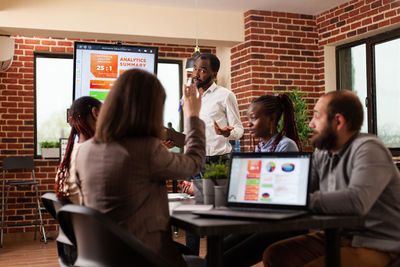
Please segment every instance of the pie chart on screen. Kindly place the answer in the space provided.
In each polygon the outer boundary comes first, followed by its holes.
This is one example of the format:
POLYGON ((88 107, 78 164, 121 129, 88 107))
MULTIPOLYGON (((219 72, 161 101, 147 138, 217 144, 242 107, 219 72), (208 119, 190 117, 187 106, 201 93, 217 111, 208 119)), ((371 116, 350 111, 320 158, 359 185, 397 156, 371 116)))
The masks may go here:
POLYGON ((273 162, 268 162, 266 166, 268 172, 273 172, 276 168, 276 164, 273 162))
POLYGON ((294 171, 295 167, 296 166, 292 163, 284 163, 286 164, 282 164, 282 171, 286 172, 290 172, 294 171))

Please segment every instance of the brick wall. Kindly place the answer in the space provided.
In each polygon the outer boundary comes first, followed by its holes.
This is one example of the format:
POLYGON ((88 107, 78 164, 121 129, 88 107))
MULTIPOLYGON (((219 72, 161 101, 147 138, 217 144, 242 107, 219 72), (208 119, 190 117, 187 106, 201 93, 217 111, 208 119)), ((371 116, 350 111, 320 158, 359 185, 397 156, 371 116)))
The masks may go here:
POLYGON ((370 0, 356 1, 354 0, 349 2, 325 12, 324 12, 316 17, 316 22, 318 30, 319 40, 319 45, 322 46, 334 43, 349 38, 372 32, 385 27, 393 25, 400 25, 400 0, 370 0))
MULTIPOLYGON (((231 53, 231 77, 232 89, 237 96, 242 122, 246 121, 246 111, 252 99, 261 95, 281 92, 287 89, 299 88, 301 92, 307 93, 307 98, 314 98, 319 94, 318 45, 318 36, 314 16, 277 12, 251 10, 245 13, 245 42, 232 48, 231 53)), ((245 136, 242 143, 246 152, 252 150, 249 134, 245 125, 245 136)))
MULTIPOLYGON (((258 96, 265 94, 271 94, 288 89, 299 88, 300 92, 304 92, 311 112, 316 101, 325 90, 324 46, 344 42, 347 38, 360 39, 365 35, 384 31, 386 27, 400 27, 400 0, 354 0, 315 16, 278 12, 250 10, 244 14, 245 26, 245 41, 231 49, 231 79, 232 89, 237 95, 242 122, 246 123, 246 111, 251 100, 258 96)), ((245 126, 245 135, 241 143, 245 151, 250 151, 252 148, 249 135, 245 126)))
MULTIPOLYGON (((13 64, 7 72, 0 73, 0 162, 4 157, 17 155, 24 156, 34 156, 34 52, 67 53, 73 53, 73 41, 80 41, 110 43, 110 40, 86 40, 15 36, 15 54, 13 64)), ((11 188, 6 215, 6 222, 10 224, 33 221, 35 212, 34 193, 28 189, 15 190, 15 188, 11 188)), ((58 164, 58 160, 35 159, 35 171, 39 184, 40 196, 45 192, 53 191, 54 180, 58 164)), ((155 46, 159 48, 159 59, 183 59, 191 57, 194 51, 193 46, 189 46, 170 44, 124 42, 124 44, 155 46)), ((6 178, 17 179, 30 177, 30 173, 26 172, 9 173, 6 178)), ((34 227, 29 226, 25 227, 10 227, 5 232, 22 232, 33 231, 34 227)), ((55 230, 55 225, 50 216, 46 214, 45 218, 47 226, 45 230, 55 230)), ((201 51, 215 53, 215 47, 201 47, 201 51)), ((171 190, 171 182, 168 186, 171 190)))

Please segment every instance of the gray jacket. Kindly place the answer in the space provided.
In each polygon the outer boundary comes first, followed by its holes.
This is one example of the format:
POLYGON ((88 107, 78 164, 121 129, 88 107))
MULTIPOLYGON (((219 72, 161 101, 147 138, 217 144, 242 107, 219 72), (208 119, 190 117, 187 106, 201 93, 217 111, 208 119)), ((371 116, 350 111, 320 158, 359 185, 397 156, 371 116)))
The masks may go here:
POLYGON ((352 245, 356 247, 362 247, 391 252, 400 253, 400 175, 397 167, 393 164, 390 152, 376 136, 364 134, 357 134, 347 142, 337 155, 333 155, 327 151, 316 150, 313 155, 313 161, 312 182, 315 192, 311 194, 310 201, 311 210, 321 213, 332 214, 348 214, 365 215, 365 228, 354 235, 352 245))

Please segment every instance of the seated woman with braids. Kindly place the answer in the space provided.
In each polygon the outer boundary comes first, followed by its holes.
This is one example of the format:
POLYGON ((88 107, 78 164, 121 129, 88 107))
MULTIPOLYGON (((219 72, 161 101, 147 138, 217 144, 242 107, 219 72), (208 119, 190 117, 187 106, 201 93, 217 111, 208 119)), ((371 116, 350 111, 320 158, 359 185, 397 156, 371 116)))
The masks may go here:
POLYGON ((94 136, 96 124, 101 105, 101 102, 93 97, 86 96, 76 99, 70 107, 68 116, 71 129, 65 155, 58 168, 55 183, 55 189, 57 197, 61 199, 65 199, 68 198, 73 204, 80 204, 79 195, 79 190, 76 183, 75 166, 75 161, 77 153, 81 144, 94 136), (76 138, 78 138, 78 142, 75 143, 76 138))
MULTIPOLYGON (((253 100, 248 109, 247 113, 249 130, 251 137, 261 138, 261 142, 255 147, 255 152, 295 152, 301 149, 299 138, 295 121, 293 105, 287 94, 281 94, 277 96, 269 95, 261 96, 253 100), (283 114, 283 126, 281 131, 278 131, 278 122, 283 114)), ((259 233, 247 235, 243 235, 231 234, 224 239, 224 259, 223 257, 224 266, 250 266, 256 264, 262 260, 263 251, 271 244, 282 239, 297 235, 299 232, 291 233, 259 233)))
POLYGON ((249 132, 254 137, 261 138, 262 141, 255 147, 255 152, 288 152, 301 150, 301 147, 294 116, 294 110, 292 102, 287 94, 279 94, 278 96, 266 95, 261 96, 253 100, 249 107, 247 112, 249 132), (278 133, 278 122, 283 114, 283 129, 278 133))
MULTIPOLYGON (((278 96, 268 95, 261 96, 253 100, 249 107, 247 112, 248 122, 248 126, 252 139, 257 138, 261 138, 261 142, 255 147, 255 152, 295 152, 301 150, 301 146, 294 116, 294 110, 292 102, 287 94, 279 94, 278 96), (278 133, 278 122, 283 114, 283 129, 278 133)), ((182 192, 193 194, 193 183, 185 181, 181 184, 182 192)))

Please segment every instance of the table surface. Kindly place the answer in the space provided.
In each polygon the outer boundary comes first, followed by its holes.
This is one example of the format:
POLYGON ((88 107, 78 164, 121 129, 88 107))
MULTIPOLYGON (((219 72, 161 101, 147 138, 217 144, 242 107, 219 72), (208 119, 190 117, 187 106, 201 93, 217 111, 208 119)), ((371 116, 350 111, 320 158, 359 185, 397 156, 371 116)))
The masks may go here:
POLYGON ((202 217, 192 214, 171 214, 171 224, 202 236, 217 236, 226 235, 232 233, 240 234, 262 232, 296 231, 298 230, 317 229, 350 228, 363 226, 364 219, 360 216, 341 216, 319 215, 304 215, 299 217, 281 220, 253 220, 214 218, 202 217))

